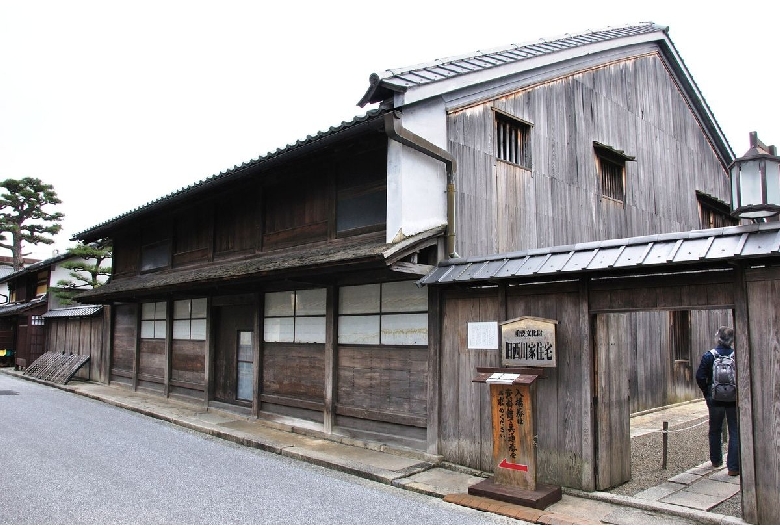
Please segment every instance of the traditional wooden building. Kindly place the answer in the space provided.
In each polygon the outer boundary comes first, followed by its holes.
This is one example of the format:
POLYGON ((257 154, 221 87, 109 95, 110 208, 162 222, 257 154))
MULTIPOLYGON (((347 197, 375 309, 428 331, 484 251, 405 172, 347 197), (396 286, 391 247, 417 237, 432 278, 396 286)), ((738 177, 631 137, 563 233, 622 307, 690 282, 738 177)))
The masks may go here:
POLYGON ((58 282, 62 280, 71 281, 70 270, 62 266, 65 262, 79 260, 66 252, 45 260, 33 262, 26 267, 0 278, 0 284, 8 290, 7 298, 0 306, 0 349, 13 351, 14 364, 18 368, 27 368, 48 350, 90 355, 90 363, 79 371, 78 377, 103 382, 109 381, 102 372, 104 364, 102 307, 98 305, 65 307, 55 294, 58 282))
MULTIPOLYGON (((369 113, 159 199, 74 236, 85 242, 110 237, 114 250, 114 273, 109 283, 81 297, 86 302, 108 304, 112 316, 110 382, 320 430, 326 434, 358 436, 422 450, 460 464, 489 470, 490 451, 480 430, 485 420, 484 385, 470 385, 475 367, 497 361, 497 352, 469 352, 460 329, 464 322, 516 318, 518 311, 564 321, 555 297, 529 295, 498 304, 489 285, 460 290, 415 283, 441 262, 642 236, 736 224, 729 214, 730 191, 726 169, 735 156, 664 28, 650 23, 533 42, 376 74, 358 105, 379 104, 369 113)), ((715 324, 733 319, 729 304, 702 307, 687 303, 608 322, 610 331, 626 337, 636 363, 625 384, 633 399, 625 413, 697 396, 691 371, 715 324)), ((588 433, 589 396, 579 385, 592 377, 578 377, 583 345, 567 338, 561 358, 571 369, 538 385, 557 427, 539 436, 552 444, 542 450, 542 476, 551 483, 586 489, 604 488, 621 479, 595 481, 596 459, 581 447, 594 442, 588 433)), ((568 337, 587 322, 575 311, 568 337)))

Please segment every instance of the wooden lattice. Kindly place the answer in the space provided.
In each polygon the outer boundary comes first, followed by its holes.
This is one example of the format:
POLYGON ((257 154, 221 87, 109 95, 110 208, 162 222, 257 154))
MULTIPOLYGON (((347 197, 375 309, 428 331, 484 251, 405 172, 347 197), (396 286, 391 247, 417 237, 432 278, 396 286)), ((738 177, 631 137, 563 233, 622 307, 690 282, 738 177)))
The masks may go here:
POLYGON ((46 352, 41 356, 26 369, 24 373, 25 375, 42 380, 60 384, 66 384, 84 365, 90 361, 90 355, 80 355, 72 353, 58 352, 46 352))

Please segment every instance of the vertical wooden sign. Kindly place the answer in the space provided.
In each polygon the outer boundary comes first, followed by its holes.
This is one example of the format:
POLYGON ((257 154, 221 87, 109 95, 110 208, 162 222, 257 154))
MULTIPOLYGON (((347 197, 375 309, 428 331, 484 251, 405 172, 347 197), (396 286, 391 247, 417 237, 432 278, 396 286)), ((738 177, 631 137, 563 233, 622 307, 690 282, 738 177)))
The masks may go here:
POLYGON ((536 490, 536 448, 534 441, 533 413, 530 384, 493 384, 489 381, 493 427, 494 480, 496 484, 515 486, 528 490, 536 490))

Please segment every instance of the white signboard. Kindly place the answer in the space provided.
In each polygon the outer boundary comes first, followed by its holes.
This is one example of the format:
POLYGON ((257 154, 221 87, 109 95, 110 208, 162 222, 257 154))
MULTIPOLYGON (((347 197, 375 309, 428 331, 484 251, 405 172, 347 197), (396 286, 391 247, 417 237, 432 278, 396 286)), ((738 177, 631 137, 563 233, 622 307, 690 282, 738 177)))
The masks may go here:
POLYGON ((468 349, 491 349, 496 350, 499 348, 498 339, 498 322, 468 322, 468 349))

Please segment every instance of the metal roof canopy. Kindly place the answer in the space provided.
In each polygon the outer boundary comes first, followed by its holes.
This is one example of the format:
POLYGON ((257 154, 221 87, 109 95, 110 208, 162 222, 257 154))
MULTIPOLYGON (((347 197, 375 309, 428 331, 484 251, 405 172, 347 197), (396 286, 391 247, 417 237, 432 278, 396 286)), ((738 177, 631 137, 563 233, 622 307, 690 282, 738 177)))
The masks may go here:
POLYGON ((565 275, 582 275, 607 272, 651 272, 669 266, 679 269, 681 265, 700 265, 715 264, 719 262, 780 256, 780 222, 767 223, 646 236, 624 239, 601 241, 465 259, 444 260, 430 273, 418 281, 418 285, 435 285, 471 283, 495 283, 506 280, 537 281, 554 281, 565 275))

